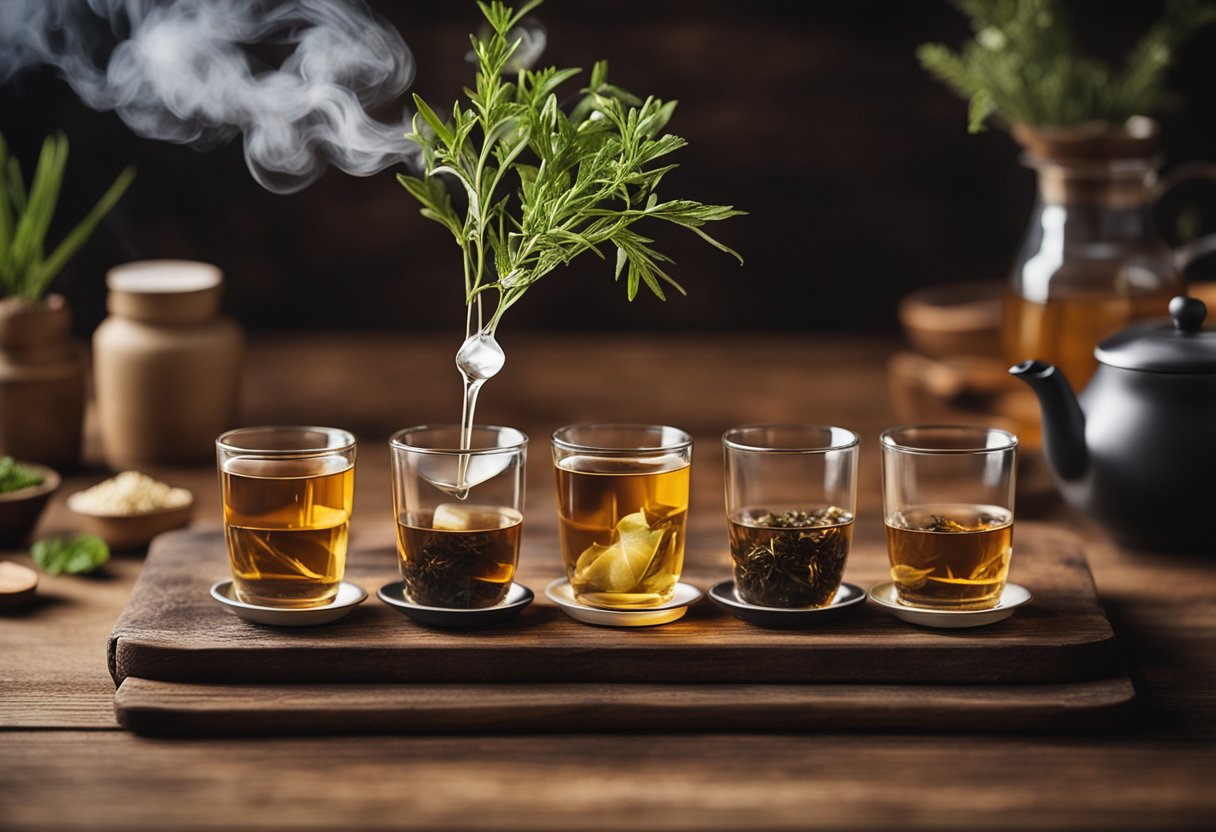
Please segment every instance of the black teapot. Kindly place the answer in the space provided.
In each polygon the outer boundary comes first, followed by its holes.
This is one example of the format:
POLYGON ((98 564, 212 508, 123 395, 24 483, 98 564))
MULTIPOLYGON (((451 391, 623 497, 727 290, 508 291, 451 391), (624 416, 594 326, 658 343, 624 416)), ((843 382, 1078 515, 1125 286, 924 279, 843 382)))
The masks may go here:
POLYGON ((1072 504, 1090 515, 1122 544, 1139 548, 1175 551, 1216 551, 1216 331, 1202 329, 1207 307, 1198 299, 1180 296, 1169 301, 1171 321, 1159 320, 1135 324, 1102 341, 1094 351, 1100 367, 1078 398, 1061 372, 1050 363, 1034 360, 1015 365, 1009 372, 1029 384, 1041 405, 1045 452, 1062 495, 1072 504))

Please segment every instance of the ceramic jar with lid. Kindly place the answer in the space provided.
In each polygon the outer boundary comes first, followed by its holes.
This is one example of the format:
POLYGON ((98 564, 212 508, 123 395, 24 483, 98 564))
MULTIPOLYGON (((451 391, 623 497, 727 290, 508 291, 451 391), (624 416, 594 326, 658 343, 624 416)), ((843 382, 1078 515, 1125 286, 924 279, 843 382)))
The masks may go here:
POLYGON ((80 457, 85 394, 85 362, 80 347, 70 338, 71 312, 62 295, 50 295, 39 301, 28 301, 13 297, 0 300, 0 454, 40 463, 61 469, 75 467, 80 457))
POLYGON ((210 461, 216 436, 236 424, 243 343, 242 332, 235 322, 219 313, 223 274, 215 265, 193 261, 155 260, 130 263, 114 268, 107 275, 109 317, 98 327, 93 338, 95 387, 104 456, 107 464, 116 469, 144 465, 210 461))

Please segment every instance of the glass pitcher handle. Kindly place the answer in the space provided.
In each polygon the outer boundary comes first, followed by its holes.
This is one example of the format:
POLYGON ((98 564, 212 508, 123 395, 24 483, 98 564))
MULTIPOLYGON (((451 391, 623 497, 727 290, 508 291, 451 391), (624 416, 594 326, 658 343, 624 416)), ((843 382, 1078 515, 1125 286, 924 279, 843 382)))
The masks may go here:
POLYGON ((1188 282, 1216 280, 1216 164, 1204 162, 1182 165, 1162 178, 1155 191, 1152 212, 1154 226, 1164 241, 1174 250, 1175 266, 1188 282))

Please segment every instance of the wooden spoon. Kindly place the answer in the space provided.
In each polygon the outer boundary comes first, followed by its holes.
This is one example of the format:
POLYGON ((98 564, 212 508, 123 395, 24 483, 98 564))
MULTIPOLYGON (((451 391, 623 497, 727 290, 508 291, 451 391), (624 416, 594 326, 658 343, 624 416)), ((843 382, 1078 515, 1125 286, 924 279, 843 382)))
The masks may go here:
POLYGON ((35 593, 38 581, 38 575, 36 571, 23 565, 9 561, 0 561, 0 605, 16 605, 25 603, 32 599, 35 593))

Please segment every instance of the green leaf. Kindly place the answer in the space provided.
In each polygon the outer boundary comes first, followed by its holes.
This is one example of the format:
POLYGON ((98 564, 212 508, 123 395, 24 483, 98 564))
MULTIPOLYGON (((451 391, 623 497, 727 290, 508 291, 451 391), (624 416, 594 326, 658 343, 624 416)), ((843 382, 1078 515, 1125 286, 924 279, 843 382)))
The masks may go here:
POLYGON ((412 97, 419 114, 442 142, 450 148, 453 148, 453 133, 422 98, 415 92, 412 97))
POLYGON ((109 560, 110 552, 106 542, 99 537, 91 534, 81 534, 71 538, 51 537, 36 541, 31 550, 32 558, 38 567, 48 574, 84 574, 94 571, 109 560))
POLYGON ((55 250, 40 267, 33 281, 33 297, 40 297, 51 281, 91 235, 97 226, 123 195, 135 177, 135 168, 130 166, 123 170, 90 211, 60 243, 55 250))
POLYGON ((985 89, 980 89, 975 92, 970 101, 968 118, 969 122, 967 130, 971 133, 977 133, 985 130, 985 123, 995 110, 995 105, 991 93, 985 89))

